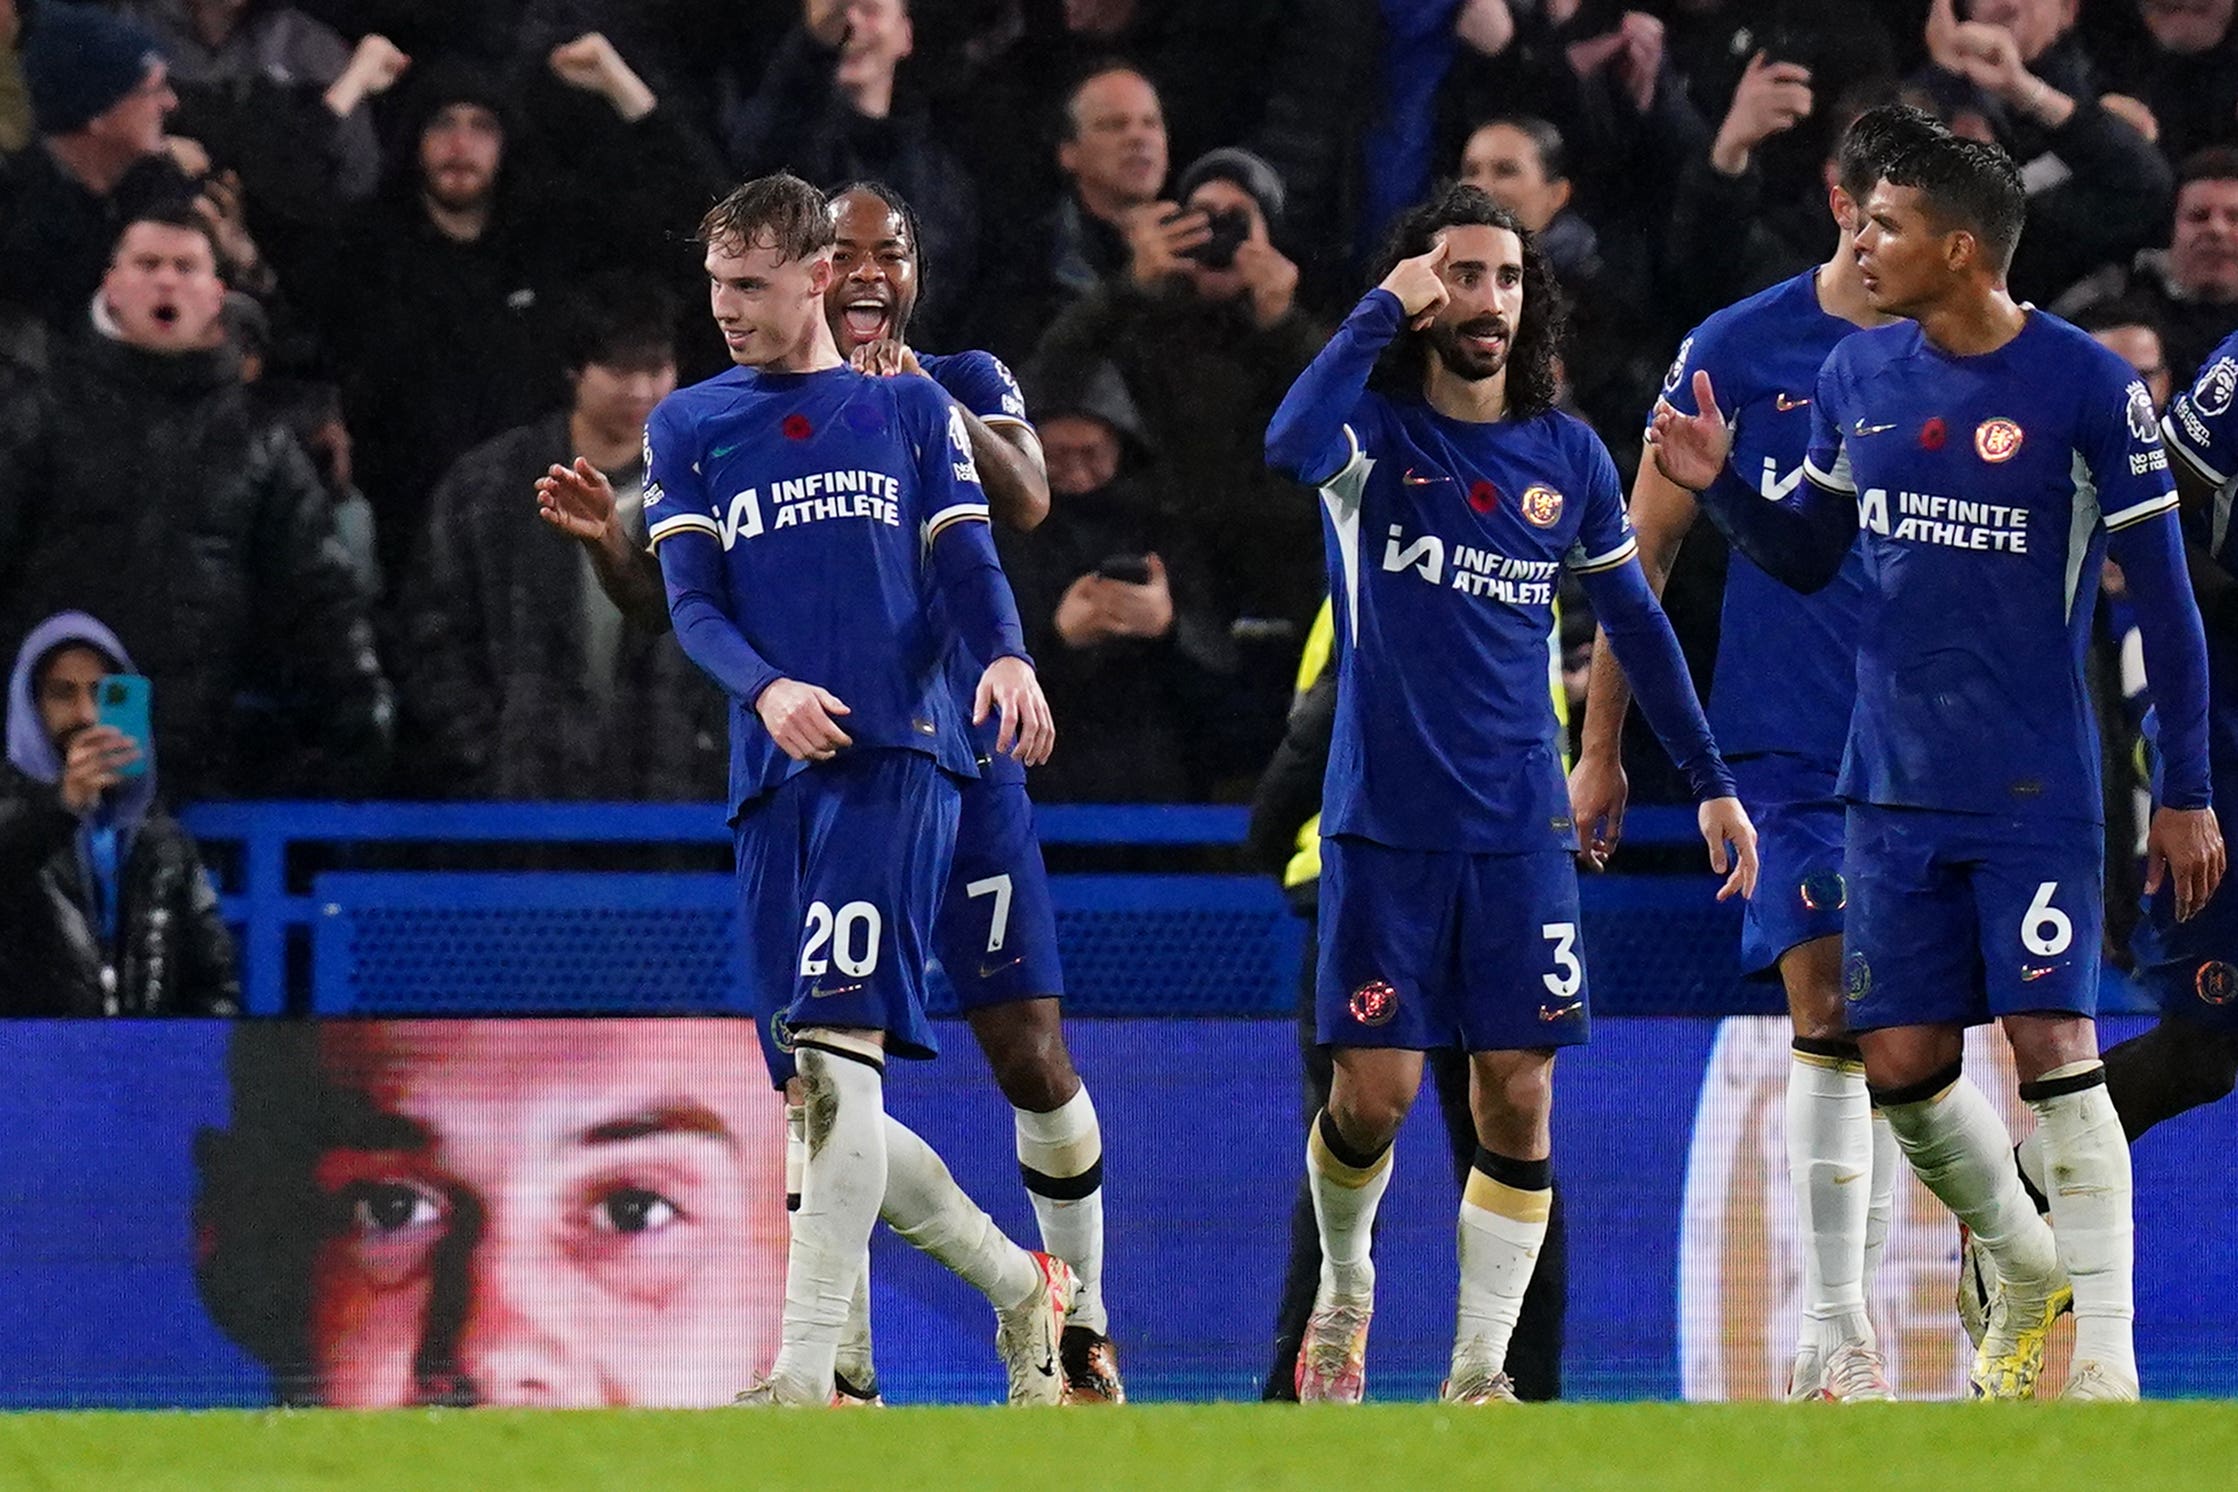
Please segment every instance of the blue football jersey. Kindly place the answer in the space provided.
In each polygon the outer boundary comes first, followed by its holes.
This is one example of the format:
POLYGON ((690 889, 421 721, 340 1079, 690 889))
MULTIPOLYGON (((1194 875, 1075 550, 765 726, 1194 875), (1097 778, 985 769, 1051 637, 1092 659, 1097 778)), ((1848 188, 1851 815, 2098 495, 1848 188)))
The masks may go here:
POLYGON ((1575 846, 1557 725, 1547 685, 1547 643, 1561 568, 1587 572, 1623 565, 1637 553, 1616 470, 1600 440, 1581 422, 1556 411, 1517 422, 1475 423, 1441 417, 1418 399, 1364 393, 1345 424, 1355 454, 1323 487, 1324 529, 1337 627, 1338 700, 1324 800, 1323 832, 1359 836, 1401 849, 1518 853, 1575 846))
POLYGON ((2124 361, 2066 322, 2032 309, 2019 335, 1992 353, 1958 358, 1933 347, 1913 321, 1853 334, 1834 348, 1816 385, 1806 477, 1824 490, 1855 495, 1868 581, 1857 664, 1858 701, 1839 787, 1850 801, 1966 812, 2094 820, 2102 818, 2097 727, 2082 667, 2108 533, 2169 516, 2177 503, 2149 394, 2124 361))
MULTIPOLYGON (((2206 508, 2187 516, 2189 530, 2223 569, 2238 576, 2238 537, 2233 536, 2234 495, 2238 495, 2238 392, 2238 334, 2218 346, 2192 387, 2173 398, 2161 427, 2170 449, 2213 487, 2213 498, 2206 508)), ((2210 689, 2209 744, 2217 784, 2238 781, 2238 635, 2211 628, 2207 631, 2210 689)))
MULTIPOLYGON (((1832 584, 1807 596, 1772 578, 1736 549, 1730 552, 1708 716, 1720 746, 1728 756, 1772 752, 1797 755, 1835 770, 1842 759, 1856 693, 1856 648, 1865 592, 1863 553, 1853 550, 1832 584)), ((1718 484, 1777 502, 1798 486, 1812 427, 1810 410, 1820 369, 1836 344, 1860 328, 1820 307, 1814 268, 1715 313, 1683 340, 1665 381, 1662 399, 1684 414, 1695 414, 1693 374, 1708 371, 1717 403, 1732 426, 1733 450, 1718 484)))
MULTIPOLYGON (((1030 429, 1024 398, 1010 370, 993 354, 977 350, 951 354, 916 354, 921 369, 963 408, 997 430, 1005 424, 1030 429)), ((1001 721, 996 713, 976 727, 969 725, 977 687, 985 668, 958 639, 951 647, 943 664, 985 776, 999 782, 1025 782, 1027 769, 1013 757, 995 750, 1001 721)))
MULTIPOLYGON (((870 378, 843 367, 807 374, 774 374, 736 368, 671 395, 656 408, 647 429, 645 512, 655 546, 685 534, 703 534, 722 545, 725 613, 748 645, 782 675, 830 690, 849 708, 839 723, 857 747, 922 751, 959 776, 975 776, 974 754, 942 667, 952 634, 933 616, 929 548, 949 526, 988 517, 960 413, 940 388, 915 378, 870 378)), ((748 701, 731 699, 732 806, 743 805, 804 768, 775 745, 748 701)))

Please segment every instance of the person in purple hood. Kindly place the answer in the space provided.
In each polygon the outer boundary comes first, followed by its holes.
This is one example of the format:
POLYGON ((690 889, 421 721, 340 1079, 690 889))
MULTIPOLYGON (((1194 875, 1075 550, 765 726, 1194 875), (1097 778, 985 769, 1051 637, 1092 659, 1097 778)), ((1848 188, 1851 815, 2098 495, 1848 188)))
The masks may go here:
POLYGON ((151 745, 96 722, 95 691, 103 676, 135 671, 123 647, 109 628, 83 612, 61 612, 36 625, 20 648, 8 686, 6 766, 0 766, 0 997, 0 1016, 235 1015, 240 1009, 233 943, 191 836, 155 803, 156 773, 151 745))

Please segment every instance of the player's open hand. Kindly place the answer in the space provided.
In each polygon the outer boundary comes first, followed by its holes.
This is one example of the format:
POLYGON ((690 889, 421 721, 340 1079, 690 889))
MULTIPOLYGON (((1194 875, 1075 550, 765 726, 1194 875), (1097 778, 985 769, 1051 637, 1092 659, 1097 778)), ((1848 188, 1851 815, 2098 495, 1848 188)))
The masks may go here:
POLYGON ((773 740, 794 761, 827 761, 853 742, 834 719, 852 712, 833 694, 817 686, 783 678, 765 688, 753 706, 773 740))
POLYGON ((1682 414, 1665 400, 1659 400, 1646 437, 1659 471, 1669 480, 1688 491, 1700 493, 1712 485, 1731 452, 1732 433, 1715 400, 1711 379, 1706 370, 1696 369, 1692 386, 1698 412, 1691 416, 1682 414))
POLYGON ((1451 298, 1441 272, 1451 250, 1448 241, 1442 234, 1427 253, 1402 260, 1387 274, 1380 287, 1398 298, 1409 325, 1416 330, 1426 328, 1451 298))
POLYGON ((1054 747, 1055 731, 1052 715, 1032 666, 1019 657, 1004 657, 990 665, 981 678, 974 700, 973 724, 984 723, 991 711, 999 712, 1000 722, 995 749, 1033 767, 1047 761, 1054 747))
POLYGON ((2227 869, 2226 850, 2213 809, 2182 810, 2162 807, 2153 814, 2148 833, 2145 893, 2156 894, 2165 880, 2173 879, 2176 919, 2184 922, 2199 912, 2214 895, 2227 869))
POLYGON ((1737 797, 1725 797, 1703 801, 1698 811, 1698 824, 1707 844, 1712 870, 1727 877, 1716 898, 1721 903, 1737 894, 1745 899, 1752 897, 1758 881, 1759 868, 1756 830, 1737 797))
POLYGON ((584 458, 578 457, 572 466, 553 465, 535 484, 540 516, 552 526, 577 539, 595 544, 606 541, 616 512, 616 496, 607 478, 584 458))
POLYGON ((869 376, 884 377, 903 375, 922 375, 923 371, 913 351, 897 338, 883 338, 856 348, 849 356, 850 365, 857 371, 869 376))
POLYGON ((1621 836, 1622 822, 1628 799, 1628 778, 1615 754, 1588 753, 1581 756, 1567 779, 1573 818, 1580 837, 1579 864, 1596 871, 1605 871, 1621 836))

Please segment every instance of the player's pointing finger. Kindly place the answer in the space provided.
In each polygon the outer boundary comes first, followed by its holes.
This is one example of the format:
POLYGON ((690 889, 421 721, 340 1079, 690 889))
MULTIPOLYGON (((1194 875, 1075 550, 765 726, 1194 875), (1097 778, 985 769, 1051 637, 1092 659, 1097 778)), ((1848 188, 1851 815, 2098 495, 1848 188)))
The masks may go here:
POLYGON ((1697 369, 1693 377, 1693 389, 1699 413, 1721 424, 1725 421, 1716 402, 1711 377, 1707 369, 1697 369))

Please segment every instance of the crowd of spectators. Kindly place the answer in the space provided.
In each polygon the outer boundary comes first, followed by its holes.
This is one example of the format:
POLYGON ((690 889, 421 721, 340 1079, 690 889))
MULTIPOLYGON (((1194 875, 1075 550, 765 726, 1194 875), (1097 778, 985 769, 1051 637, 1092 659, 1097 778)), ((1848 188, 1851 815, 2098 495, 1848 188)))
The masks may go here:
MULTIPOLYGON (((166 797, 715 798, 724 779, 720 710, 669 637, 640 632, 606 603, 579 548, 537 518, 530 484, 550 463, 587 459, 629 500, 642 485, 637 427, 662 393, 723 368, 690 228, 739 177, 787 167, 825 185, 881 179, 915 205, 924 296, 914 332, 929 351, 986 347, 1017 368, 1048 453, 1054 514, 1003 551, 1064 736, 1039 795, 1098 800, 1239 797, 1280 737, 1297 655, 1325 587, 1314 497, 1266 471, 1261 436, 1278 399, 1355 297, 1386 222, 1445 175, 1480 183, 1541 235, 1573 310, 1563 394, 1627 466, 1679 336, 1707 312, 1824 258, 1833 242, 1824 202, 1831 145, 1858 110, 1901 95, 2020 160, 2032 204, 2013 289, 2098 331, 2162 390, 2185 383, 2238 319, 2238 31, 2223 0, 917 0, 0 0, 0 658, 57 613, 89 613, 151 680, 166 797)), ((1710 653, 1720 557, 1693 544, 1668 601, 1692 650, 1710 653)), ((9 791, 57 791, 20 762, 9 791)), ((1591 629, 1580 604, 1565 625, 1573 650, 1591 629)))

